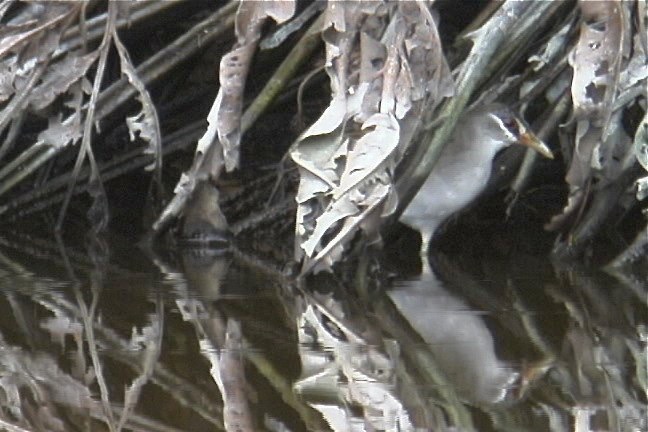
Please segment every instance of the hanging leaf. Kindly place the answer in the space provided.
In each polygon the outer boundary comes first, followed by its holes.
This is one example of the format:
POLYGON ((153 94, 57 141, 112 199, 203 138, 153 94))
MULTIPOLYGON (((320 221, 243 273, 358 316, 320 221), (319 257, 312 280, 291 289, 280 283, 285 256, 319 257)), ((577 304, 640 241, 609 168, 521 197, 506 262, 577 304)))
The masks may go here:
POLYGON ((237 42, 230 52, 223 56, 220 65, 219 78, 221 86, 217 98, 220 102, 217 106, 217 118, 216 125, 219 139, 223 147, 223 152, 226 170, 230 171, 236 168, 239 162, 239 146, 241 134, 240 126, 245 83, 253 55, 256 50, 261 34, 261 29, 268 17, 273 18, 277 23, 281 23, 291 18, 295 10, 295 1, 266 1, 262 2, 240 1, 236 17, 236 31, 237 42))
POLYGON ((634 140, 634 151, 637 159, 646 171, 648 171, 648 113, 642 121, 637 129, 634 140))
POLYGON ((87 72, 89 67, 95 62, 98 57, 98 51, 94 51, 86 55, 80 56, 76 53, 70 53, 66 55, 64 59, 56 63, 49 68, 42 79, 42 83, 35 88, 31 94, 30 106, 36 110, 40 110, 51 104, 57 96, 66 92, 72 84, 84 77, 87 72))
POLYGON ((115 27, 113 30, 113 39, 119 55, 121 70, 131 84, 138 91, 138 99, 141 103, 142 109, 137 115, 127 118, 126 122, 129 129, 129 134, 132 142, 137 135, 148 144, 143 153, 154 155, 154 162, 144 168, 148 171, 155 171, 156 178, 161 182, 162 158, 162 138, 158 116, 152 99, 148 91, 138 75, 136 70, 125 47, 121 41, 115 27))
POLYGON ((334 192, 334 199, 338 198, 367 179, 392 156, 399 143, 399 125, 393 115, 376 113, 362 125, 363 130, 369 128, 374 130, 365 134, 357 141, 348 155, 345 169, 340 180, 340 184, 334 192))
POLYGON ((359 229, 377 234, 380 217, 392 213, 397 203, 392 184, 392 173, 413 134, 423 108, 428 101, 433 106, 453 91, 450 72, 444 58, 434 20, 424 4, 416 2, 347 2, 328 4, 325 15, 326 23, 322 35, 326 45, 326 71, 330 79, 331 103, 320 117, 298 140, 291 155, 300 168, 301 179, 297 196, 298 206, 296 224, 296 257, 300 259, 302 251, 307 257, 304 271, 325 269, 342 257, 345 245, 359 229), (359 43, 360 62, 349 57, 359 43))

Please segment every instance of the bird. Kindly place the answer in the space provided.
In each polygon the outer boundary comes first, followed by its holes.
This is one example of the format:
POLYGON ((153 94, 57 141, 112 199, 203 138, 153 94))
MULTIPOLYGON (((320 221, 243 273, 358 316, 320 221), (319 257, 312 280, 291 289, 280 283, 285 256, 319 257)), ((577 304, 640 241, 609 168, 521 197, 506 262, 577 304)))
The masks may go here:
POLYGON ((453 137, 444 147, 435 165, 418 192, 399 218, 402 223, 420 232, 422 238, 420 254, 425 271, 429 244, 436 230, 444 221, 470 204, 485 188, 491 173, 494 158, 499 151, 513 144, 519 144, 532 148, 545 157, 552 159, 553 155, 551 151, 510 108, 503 104, 495 103, 468 111, 459 118, 453 137))

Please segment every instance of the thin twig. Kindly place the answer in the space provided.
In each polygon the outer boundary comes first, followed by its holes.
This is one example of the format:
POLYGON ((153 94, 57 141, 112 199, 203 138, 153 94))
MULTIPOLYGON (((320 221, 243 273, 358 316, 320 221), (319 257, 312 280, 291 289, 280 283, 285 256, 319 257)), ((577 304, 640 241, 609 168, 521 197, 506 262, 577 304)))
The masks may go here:
MULTIPOLYGON (((196 53, 206 44, 215 40, 233 26, 234 12, 236 8, 236 2, 231 2, 194 27, 165 48, 141 64, 137 69, 137 73, 146 86, 160 77, 196 53)), ((116 110, 121 105, 135 95, 136 90, 129 86, 127 78, 123 78, 102 91, 96 103, 98 105, 95 115, 95 120, 99 121, 116 110)), ((31 161, 27 166, 23 167, 20 179, 12 182, 11 187, 38 169, 46 162, 64 149, 60 147, 51 147, 46 157, 31 161)), ((26 154, 33 154, 34 145, 17 157, 25 162, 29 159, 26 154)), ((10 188, 4 181, 0 186, 0 195, 4 194, 10 188)), ((0 170, 4 173, 6 167, 0 170)), ((7 174, 0 174, 0 177, 7 174)))
MULTIPOLYGON (((55 230, 59 232, 61 231, 69 203, 85 157, 87 154, 91 169, 91 178, 93 171, 98 176, 98 171, 91 147, 91 140, 93 125, 95 119, 95 115, 96 104, 104 75, 106 66, 106 63, 112 37, 112 27, 114 26, 117 14, 117 5, 112 2, 109 6, 109 13, 107 23, 105 30, 104 37, 99 48, 100 55, 93 87, 88 108, 85 119, 83 136, 77 159, 76 160, 70 180, 67 193, 62 205, 56 225, 55 230)), ((101 186, 103 196, 104 195, 103 186, 101 186)))

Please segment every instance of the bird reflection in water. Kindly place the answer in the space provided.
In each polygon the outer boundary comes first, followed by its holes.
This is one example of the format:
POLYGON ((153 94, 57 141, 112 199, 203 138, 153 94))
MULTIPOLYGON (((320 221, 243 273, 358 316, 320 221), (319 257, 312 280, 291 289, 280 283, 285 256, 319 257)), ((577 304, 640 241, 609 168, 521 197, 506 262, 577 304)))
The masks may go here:
POLYGON ((402 315, 427 344, 439 367, 444 373, 449 384, 453 386, 458 396, 466 402, 477 405, 495 404, 504 400, 507 396, 508 391, 518 378, 519 374, 509 365, 497 357, 493 335, 484 320, 480 311, 475 311, 458 296, 452 294, 432 272, 421 275, 416 279, 402 281, 387 294, 402 315))

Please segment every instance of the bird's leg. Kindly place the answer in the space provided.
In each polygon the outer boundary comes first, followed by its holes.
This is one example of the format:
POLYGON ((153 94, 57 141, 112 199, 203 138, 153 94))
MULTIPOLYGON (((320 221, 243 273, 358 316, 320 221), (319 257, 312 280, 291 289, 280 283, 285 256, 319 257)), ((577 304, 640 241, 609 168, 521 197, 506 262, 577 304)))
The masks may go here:
POLYGON ((431 238, 431 234, 425 231, 421 231, 421 247, 420 251, 421 269, 421 275, 427 275, 432 273, 431 269, 429 265, 428 255, 430 242, 431 238))

